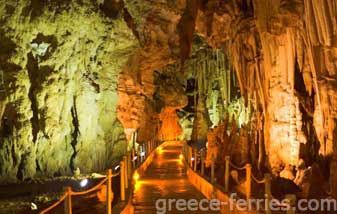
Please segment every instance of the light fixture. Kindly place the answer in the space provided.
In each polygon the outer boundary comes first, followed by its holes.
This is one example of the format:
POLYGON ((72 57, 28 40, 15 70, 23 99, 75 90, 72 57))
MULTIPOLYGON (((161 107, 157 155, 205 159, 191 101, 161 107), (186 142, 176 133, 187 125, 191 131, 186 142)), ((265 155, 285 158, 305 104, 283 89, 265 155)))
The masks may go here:
POLYGON ((113 169, 118 170, 120 167, 120 165, 118 165, 113 169))
POLYGON ((85 187, 88 183, 88 179, 83 179, 80 183, 80 185, 81 187, 85 187))
POLYGON ((139 175, 137 171, 136 170, 133 176, 134 181, 136 181, 137 182, 140 176, 139 175))
POLYGON ((195 160, 193 156, 191 159, 193 162, 195 160))

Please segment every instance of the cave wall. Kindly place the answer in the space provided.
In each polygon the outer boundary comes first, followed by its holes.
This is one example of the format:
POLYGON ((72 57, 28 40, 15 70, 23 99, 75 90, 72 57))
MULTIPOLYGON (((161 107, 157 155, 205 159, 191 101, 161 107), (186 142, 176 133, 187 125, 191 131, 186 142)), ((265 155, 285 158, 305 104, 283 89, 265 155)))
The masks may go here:
MULTIPOLYGON (((336 9, 337 2, 333 0, 316 1, 312 0, 262 0, 220 1, 214 0, 206 2, 197 18, 197 30, 208 42, 212 47, 222 47, 228 54, 235 69, 239 80, 241 92, 246 98, 247 102, 252 102, 255 110, 263 112, 265 146, 270 166, 276 170, 282 164, 295 164, 301 156, 300 151, 302 147, 312 147, 314 139, 308 139, 310 135, 315 135, 319 142, 319 151, 310 151, 316 162, 321 158, 330 160, 330 184, 336 183, 336 174, 334 169, 336 165, 336 132, 335 127, 336 77, 336 24, 337 16, 336 9), (309 134, 306 130, 310 120, 312 119, 314 130, 309 134), (298 79, 303 79, 305 90, 299 90, 298 79)), ((335 198, 337 190, 331 185, 335 198)))
POLYGON ((6 1, 0 3, 1 24, 0 39, 1 48, 0 53, 0 71, 3 76, 3 83, 1 83, 0 102, 1 133, 0 144, 0 176, 2 180, 17 178, 24 179, 36 176, 47 176, 71 174, 72 169, 79 167, 81 171, 86 173, 103 170, 125 153, 126 148, 124 130, 116 115, 117 101, 117 83, 118 75, 132 51, 138 47, 138 42, 121 14, 116 13, 114 18, 108 17, 100 8, 99 2, 91 1, 6 1))
MULTIPOLYGON (((234 70, 245 104, 254 108, 253 116, 263 123, 263 139, 269 167, 276 174, 280 164, 296 164, 300 157, 314 162, 322 158, 330 161, 330 183, 337 182, 336 124, 337 8, 337 0, 249 0, 227 1, 218 0, 198 1, 194 0, 150 1, 138 0, 88 1, 10 1, 2 1, 0 9, 1 18, 0 87, 1 142, 0 151, 0 171, 3 178, 28 178, 36 174, 47 175, 68 174, 72 168, 80 167, 83 172, 101 169, 113 160, 109 154, 115 152, 114 158, 125 151, 124 132, 128 140, 137 129, 138 142, 147 142, 161 132, 165 139, 173 137, 168 133, 164 133, 165 128, 174 126, 177 134, 180 130, 175 112, 188 103, 181 87, 184 77, 172 78, 185 72, 182 64, 169 74, 163 68, 168 65, 186 62, 191 54, 193 34, 200 36, 213 48, 221 49, 230 61, 230 70, 234 70), (310 149, 310 159, 300 152, 303 148, 310 149), (170 76, 167 80, 155 77, 155 73, 170 76)), ((337 196, 337 189, 332 192, 337 196)))
POLYGON ((175 72, 170 72, 172 73, 166 71, 162 73, 166 76, 161 76, 157 81, 161 83, 158 86, 157 93, 161 102, 159 117, 160 127, 158 134, 158 138, 163 141, 177 140, 182 134, 182 128, 179 122, 179 118, 177 114, 177 110, 184 108, 188 104, 188 100, 185 94, 184 89, 180 81, 175 72))
POLYGON ((127 137, 130 138, 132 132, 138 130, 137 141, 141 142, 145 142, 154 138, 158 133, 158 125, 160 122, 159 111, 156 110, 154 96, 156 89, 155 90, 154 72, 159 71, 167 65, 175 63, 179 58, 180 53, 179 42, 179 33, 178 24, 186 5, 184 0, 162 1, 125 0, 125 5, 135 23, 135 30, 139 36, 140 48, 133 53, 121 74, 118 83, 118 93, 119 97, 118 110, 118 117, 127 131, 127 137))

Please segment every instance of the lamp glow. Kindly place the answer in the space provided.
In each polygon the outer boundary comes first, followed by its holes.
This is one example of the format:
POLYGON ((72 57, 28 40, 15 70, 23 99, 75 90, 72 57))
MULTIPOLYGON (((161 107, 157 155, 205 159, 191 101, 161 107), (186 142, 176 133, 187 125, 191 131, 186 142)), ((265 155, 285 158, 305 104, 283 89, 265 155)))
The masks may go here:
POLYGON ((133 159, 134 161, 137 160, 138 157, 136 155, 133 159))
POLYGON ((141 152, 141 156, 145 156, 145 152, 141 152))
POLYGON ((181 153, 179 156, 180 159, 183 159, 183 155, 181 153))
POLYGON ((137 171, 136 171, 133 176, 134 181, 138 181, 139 177, 140 177, 137 171))
POLYGON ((88 183, 88 179, 83 179, 80 183, 80 185, 81 187, 85 187, 88 183))

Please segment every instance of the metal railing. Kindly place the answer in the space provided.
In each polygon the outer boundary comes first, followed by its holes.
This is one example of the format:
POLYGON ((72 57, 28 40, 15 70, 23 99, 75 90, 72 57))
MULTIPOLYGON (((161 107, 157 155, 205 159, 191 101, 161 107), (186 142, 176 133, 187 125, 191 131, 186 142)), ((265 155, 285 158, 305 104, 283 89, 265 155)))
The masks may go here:
MULTIPOLYGON (((252 164, 248 163, 241 167, 237 166, 230 161, 230 156, 225 156, 225 174, 224 191, 229 193, 229 185, 230 169, 232 168, 239 171, 245 171, 246 182, 245 185, 245 191, 246 199, 250 199, 252 192, 252 180, 257 184, 264 184, 265 194, 266 203, 270 204, 270 200, 274 198, 271 192, 271 176, 269 173, 265 173, 262 180, 257 179, 252 173, 252 164)), ((185 142, 183 148, 183 152, 185 160, 189 167, 198 174, 197 168, 198 160, 197 149, 195 149, 190 146, 185 142)), ((211 157, 211 166, 210 181, 212 185, 216 184, 215 171, 215 159, 213 155, 211 157)), ((200 164, 201 162, 200 176, 203 177, 205 176, 205 154, 202 153, 200 157, 200 164)), ((292 194, 290 195, 286 195, 286 199, 288 199, 288 201, 292 201, 296 200, 296 196, 292 194)), ((267 205, 266 214, 271 214, 272 212, 269 206, 267 205)), ((293 214, 294 210, 289 208, 288 214, 293 214)))
POLYGON ((129 182, 132 177, 133 172, 142 164, 153 150, 161 144, 154 140, 152 140, 138 147, 138 151, 137 154, 134 148, 126 154, 123 158, 119 166, 120 170, 117 174, 112 174, 112 170, 110 168, 107 172, 106 178, 105 178, 98 184, 92 188, 84 191, 78 192, 72 191, 71 187, 66 187, 66 190, 59 200, 51 205, 47 208, 38 213, 41 214, 46 214, 58 206, 63 202, 64 206, 65 214, 72 214, 72 196, 85 195, 98 190, 106 183, 107 188, 106 197, 106 214, 112 214, 112 202, 113 198, 112 187, 112 178, 120 175, 120 200, 125 202, 126 198, 126 189, 132 186, 129 182))

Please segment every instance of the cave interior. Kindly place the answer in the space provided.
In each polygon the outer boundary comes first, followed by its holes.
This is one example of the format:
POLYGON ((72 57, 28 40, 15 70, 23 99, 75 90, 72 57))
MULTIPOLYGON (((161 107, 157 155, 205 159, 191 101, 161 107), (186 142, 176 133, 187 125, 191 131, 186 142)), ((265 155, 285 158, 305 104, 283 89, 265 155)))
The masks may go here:
POLYGON ((337 110, 337 0, 119 0, 1 0, 0 11, 0 185, 4 189, 13 183, 22 184, 74 176, 75 171, 85 174, 97 173, 116 166, 128 150, 154 139, 160 141, 184 141, 201 151, 206 150, 206 166, 213 154, 218 168, 216 174, 220 183, 224 172, 223 167, 226 155, 238 166, 251 163, 254 174, 261 178, 266 173, 271 173, 275 186, 274 196, 281 197, 298 189, 307 197, 328 197, 337 198, 337 110))

